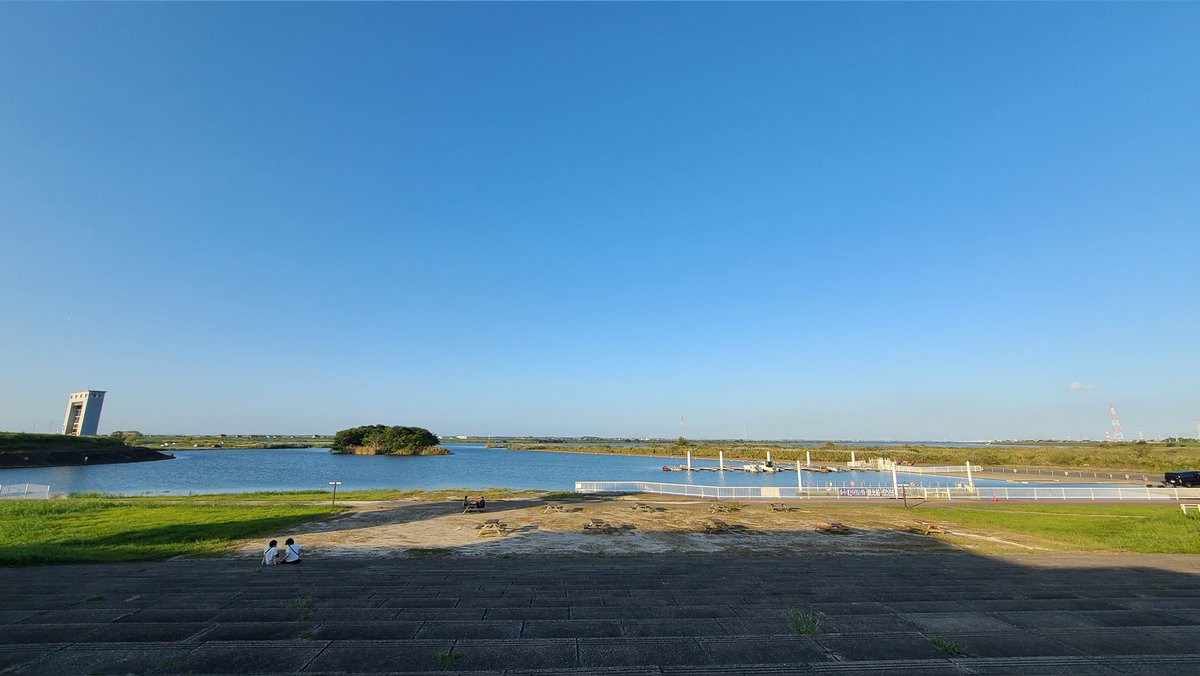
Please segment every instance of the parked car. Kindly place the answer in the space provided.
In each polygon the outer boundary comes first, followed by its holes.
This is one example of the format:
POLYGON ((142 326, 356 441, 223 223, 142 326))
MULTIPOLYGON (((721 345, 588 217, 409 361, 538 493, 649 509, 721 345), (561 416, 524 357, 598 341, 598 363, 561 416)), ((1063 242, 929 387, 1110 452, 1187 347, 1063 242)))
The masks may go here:
POLYGON ((1200 471, 1194 470, 1166 472, 1164 476, 1164 484, 1168 486, 1187 487, 1196 487, 1200 486, 1200 471))

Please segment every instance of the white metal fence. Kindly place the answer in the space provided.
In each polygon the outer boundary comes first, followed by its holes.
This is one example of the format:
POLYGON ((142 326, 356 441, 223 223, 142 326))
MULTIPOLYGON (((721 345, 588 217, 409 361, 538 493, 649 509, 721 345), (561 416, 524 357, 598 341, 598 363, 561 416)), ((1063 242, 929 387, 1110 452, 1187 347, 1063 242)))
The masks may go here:
POLYGON ((899 487, 899 492, 889 487, 815 487, 811 488, 751 486, 714 486, 637 481, 575 482, 575 492, 583 493, 637 492, 703 498, 732 499, 826 498, 841 499, 870 498, 896 498, 965 500, 1139 500, 1200 500, 1200 488, 1160 488, 1123 486, 1083 487, 1033 486, 995 487, 899 487))
MULTIPOLYGON (((1002 466, 985 466, 970 464, 970 470, 975 473, 1007 474, 1020 476, 1036 476, 1053 477, 1057 480, 1091 480, 1098 481, 1111 480, 1142 481, 1143 483, 1151 481, 1162 481, 1162 472, 1149 472, 1134 470, 1073 470, 1050 468, 1037 468, 1002 466)), ((967 465, 935 466, 897 465, 897 471, 905 474, 968 475, 967 465)))
POLYGON ((26 484, 0 484, 0 498, 47 499, 49 496, 50 485, 24 483, 26 484))

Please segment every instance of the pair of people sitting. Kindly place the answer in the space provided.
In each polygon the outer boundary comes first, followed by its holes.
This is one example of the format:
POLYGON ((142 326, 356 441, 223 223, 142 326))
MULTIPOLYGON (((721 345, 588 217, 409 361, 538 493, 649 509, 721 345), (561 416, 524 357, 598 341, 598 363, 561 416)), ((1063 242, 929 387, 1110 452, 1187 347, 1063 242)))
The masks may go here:
POLYGON ((271 540, 264 551, 263 557, 261 565, 291 564, 297 564, 301 563, 300 550, 300 545, 296 544, 292 538, 288 538, 285 542, 285 548, 280 551, 277 540, 271 540))
POLYGON ((464 511, 470 509, 474 509, 481 510, 485 509, 485 498, 482 496, 476 501, 469 500, 469 496, 464 496, 463 507, 464 511))

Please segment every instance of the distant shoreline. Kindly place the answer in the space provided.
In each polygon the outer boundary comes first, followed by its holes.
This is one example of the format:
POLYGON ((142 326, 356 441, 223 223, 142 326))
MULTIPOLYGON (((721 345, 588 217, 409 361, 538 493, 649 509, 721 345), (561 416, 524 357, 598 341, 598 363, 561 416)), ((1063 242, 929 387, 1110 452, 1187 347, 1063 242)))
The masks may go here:
POLYGON ((19 451, 0 451, 0 469, 12 469, 96 465, 156 461, 174 459, 174 456, 153 449, 141 447, 130 447, 122 449, 99 449, 89 450, 67 449, 55 450, 55 449, 19 451))

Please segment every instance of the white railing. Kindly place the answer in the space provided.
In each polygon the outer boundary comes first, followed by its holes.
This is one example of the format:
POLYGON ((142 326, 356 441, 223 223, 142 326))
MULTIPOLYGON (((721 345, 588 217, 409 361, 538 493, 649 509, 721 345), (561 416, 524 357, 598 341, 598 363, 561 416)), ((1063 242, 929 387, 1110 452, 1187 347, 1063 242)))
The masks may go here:
POLYGON ((1095 481, 1112 480, 1140 481, 1144 483, 1155 481, 1162 481, 1162 472, 1149 472, 1142 470, 1073 470, 1050 468, 998 466, 978 466, 972 465, 972 470, 978 473, 1009 474, 1016 475, 1045 476, 1054 477, 1058 480, 1091 480, 1095 481))
POLYGON ((836 499, 873 498, 886 498, 1000 500, 1163 500, 1200 499, 1200 488, 1164 488, 1113 486, 1091 487, 1018 486, 1008 487, 899 487, 898 493, 889 487, 815 487, 811 488, 751 486, 714 486, 637 481, 575 482, 575 493, 652 493, 689 497, 727 499, 832 498, 836 499))
POLYGON ((25 484, 0 484, 0 498, 47 499, 49 496, 50 485, 32 484, 27 483, 25 484))
MULTIPOLYGON (((967 472, 967 465, 937 466, 897 465, 896 472, 911 474, 958 474, 965 475, 967 472)), ((972 466, 973 471, 979 471, 978 467, 972 466)))

